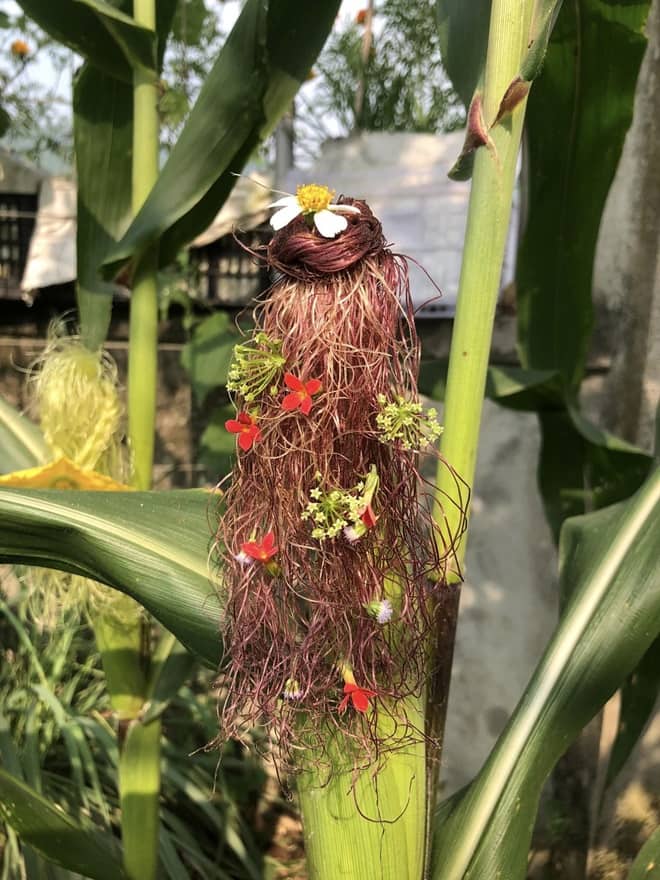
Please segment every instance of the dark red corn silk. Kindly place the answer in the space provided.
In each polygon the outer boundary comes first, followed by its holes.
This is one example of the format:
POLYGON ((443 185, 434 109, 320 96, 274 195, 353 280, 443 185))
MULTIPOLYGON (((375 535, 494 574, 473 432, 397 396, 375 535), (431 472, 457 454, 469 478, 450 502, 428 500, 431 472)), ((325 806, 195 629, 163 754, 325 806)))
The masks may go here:
MULTIPOLYGON (((452 547, 458 535, 449 535, 443 519, 436 525, 431 515, 434 487, 419 474, 419 453, 377 439, 378 394, 416 400, 420 349, 415 330, 406 262, 387 249, 380 224, 363 201, 344 200, 360 208, 360 215, 347 215, 348 228, 334 240, 321 237, 301 216, 273 236, 265 259, 283 275, 255 311, 256 329, 283 341, 284 369, 302 380, 321 379, 323 389, 314 396, 310 415, 282 410, 281 402, 287 390, 281 378, 277 395, 267 392, 248 405, 237 395, 236 410, 259 411, 260 440, 247 452, 239 452, 218 533, 218 545, 223 547, 223 580, 228 590, 225 631, 231 661, 223 680, 226 697, 221 710, 222 737, 239 737, 249 727, 265 723, 279 745, 279 761, 288 767, 300 765, 301 746, 307 758, 322 761, 330 730, 337 729, 356 744, 359 762, 368 763, 383 750, 378 733, 378 715, 385 712, 396 722, 396 743, 425 736, 407 720, 402 698, 421 693, 428 674, 428 636, 436 627, 437 594, 443 587, 448 569, 457 569, 452 547), (381 482, 372 504, 379 521, 353 545, 342 534, 320 541, 311 537, 312 523, 301 518, 320 473, 322 489, 349 489, 364 478, 374 464, 381 482), (260 563, 244 566, 236 559, 242 542, 275 532, 280 572, 275 575, 260 563), (344 685, 337 663, 348 662, 358 686, 378 692, 370 713, 338 712, 344 685), (398 581, 402 587, 391 623, 381 626, 365 609, 366 603, 386 597, 386 579, 398 581), (302 698, 288 701, 282 697, 288 679, 296 680, 302 698)), ((467 501, 468 488, 455 476, 459 497, 467 501)))

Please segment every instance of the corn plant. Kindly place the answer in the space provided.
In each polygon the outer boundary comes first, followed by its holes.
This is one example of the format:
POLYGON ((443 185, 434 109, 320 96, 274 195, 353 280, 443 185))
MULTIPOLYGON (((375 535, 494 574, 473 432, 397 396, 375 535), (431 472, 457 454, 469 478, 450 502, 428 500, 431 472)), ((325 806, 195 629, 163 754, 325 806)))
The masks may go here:
MULTIPOLYGON (((148 491, 154 425, 155 269, 192 235, 230 188, 227 171, 239 167, 302 70, 288 52, 282 7, 248 2, 229 45, 225 72, 233 74, 246 41, 256 54, 254 81, 230 78, 220 94, 223 113, 217 112, 214 72, 160 176, 154 162, 154 133, 147 119, 138 125, 143 98, 154 77, 144 76, 144 32, 155 33, 153 6, 139 26, 98 3, 83 3, 95 23, 101 22, 124 53, 97 76, 112 76, 134 64, 136 150, 146 141, 150 153, 136 172, 143 194, 134 195, 132 219, 107 232, 87 268, 79 297, 83 337, 98 348, 109 314, 108 294, 93 293, 98 277, 133 279, 129 428, 135 458, 136 491, 41 491, 0 488, 0 559, 30 565, 45 565, 96 580, 135 599, 189 650, 221 672, 228 695, 218 737, 241 734, 242 723, 267 723, 281 768, 292 771, 299 793, 310 876, 460 880, 463 878, 523 877, 543 783, 568 745, 637 666, 660 632, 660 579, 657 570, 660 469, 647 462, 646 479, 630 499, 566 521, 559 534, 561 588, 570 599, 524 695, 486 763, 470 786, 436 807, 436 761, 446 692, 438 693, 429 673, 445 661, 454 623, 450 612, 464 563, 488 355, 523 121, 561 4, 494 0, 480 4, 483 16, 457 2, 441 3, 449 70, 460 93, 470 94, 466 145, 453 173, 473 177, 462 271, 441 431, 415 397, 419 356, 411 314, 405 309, 405 271, 388 255, 376 219, 361 201, 349 198, 335 204, 324 186, 283 198, 266 259, 283 274, 269 296, 257 309, 257 330, 237 347, 228 382, 237 408, 226 429, 237 435, 238 460, 224 501, 205 493, 148 491), (440 436, 439 465, 429 502, 420 504, 421 529, 415 492, 418 448, 440 436), (232 130, 220 129, 217 116, 236 109, 232 130), (455 34, 470 33, 470 52, 455 34)), ((155 862, 136 837, 154 833, 159 732, 138 712, 129 722, 124 762, 124 853, 122 860, 113 843, 50 805, 5 770, 0 772, 0 799, 5 820, 36 850, 90 877, 152 877, 155 862), (51 833, 45 836, 30 818, 36 814, 51 833)), ((4 422, 23 463, 40 454, 39 440, 24 419, 8 411, 4 422)), ((652 871, 659 841, 656 834, 640 853, 630 878, 652 871)), ((297 28, 312 27, 313 14, 287 3, 297 28)), ((568 377, 567 410, 574 404, 575 375, 568 377)))
MULTIPOLYGON (((151 484, 156 399, 157 271, 172 260, 182 242, 189 240, 191 223, 203 226, 217 212, 236 179, 232 176, 269 132, 308 73, 334 18, 338 2, 327 2, 312 15, 299 2, 270 9, 264 2, 248 2, 217 60, 170 160, 158 179, 159 143, 158 87, 163 54, 177 4, 173 0, 136 2, 132 5, 74 1, 54 7, 49 3, 26 3, 23 10, 55 38, 80 53, 85 60, 74 86, 74 128, 78 189, 78 283, 79 339, 55 334, 34 380, 43 436, 35 440, 27 460, 18 449, 19 464, 46 465, 18 478, 18 484, 86 486, 148 489, 151 484), (153 242, 144 246, 129 274, 133 291, 130 325, 128 428, 131 449, 130 464, 121 461, 121 422, 115 374, 101 348, 107 332, 116 282, 103 280, 96 270, 125 232, 127 241, 145 217, 169 227, 170 244, 160 230, 153 242), (158 199, 169 192, 168 176, 186 189, 186 195, 171 201, 167 220, 158 199), (294 53, 287 48, 288 27, 295 25, 300 42, 294 53), (79 399, 76 411, 65 401, 70 392, 79 399), (197 147, 205 142, 206 165, 197 147)), ((96 590, 88 579, 42 577, 41 594, 52 600, 58 583, 68 591, 67 602, 87 607, 101 655, 113 711, 119 725, 120 758, 117 765, 122 819, 122 868, 117 869, 111 847, 105 851, 103 872, 113 877, 118 869, 146 879, 157 875, 162 724, 159 711, 147 711, 159 691, 166 704, 181 682, 181 672, 169 681, 170 693, 162 693, 171 669, 177 670, 176 641, 169 633, 156 633, 136 606, 96 590)))

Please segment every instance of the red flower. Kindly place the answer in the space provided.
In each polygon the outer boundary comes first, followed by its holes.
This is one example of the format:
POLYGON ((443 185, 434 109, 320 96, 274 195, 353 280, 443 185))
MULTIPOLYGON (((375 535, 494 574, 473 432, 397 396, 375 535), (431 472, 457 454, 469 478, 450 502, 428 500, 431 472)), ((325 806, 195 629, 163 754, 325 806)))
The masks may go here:
POLYGON ((267 533, 260 542, 254 541, 245 542, 241 544, 241 551, 252 559, 266 564, 271 558, 277 554, 278 550, 276 545, 274 532, 267 533))
POLYGON ((364 714, 369 707, 369 700, 377 695, 376 692, 359 686, 354 683, 347 682, 344 686, 344 697, 339 705, 339 712, 345 712, 350 702, 352 703, 354 709, 364 714))
POLYGON ((225 428, 230 432, 238 435, 238 444, 242 450, 247 451, 252 447, 253 443, 261 439, 261 430, 254 419, 248 413, 242 412, 238 414, 237 419, 230 419, 225 422, 225 428))
POLYGON ((359 25, 363 25, 366 23, 367 13, 367 9, 360 9, 356 15, 355 23, 359 25))
POLYGON ((291 392, 285 396, 282 402, 283 409, 287 411, 293 411, 299 408, 303 414, 308 415, 310 412, 312 404, 312 396, 321 390, 322 385, 319 379, 314 379, 304 382, 292 374, 285 373, 284 378, 284 382, 291 392))
POLYGON ((373 528, 376 525, 378 518, 375 514, 372 507, 370 503, 365 506, 365 507, 360 514, 360 519, 367 529, 373 528))

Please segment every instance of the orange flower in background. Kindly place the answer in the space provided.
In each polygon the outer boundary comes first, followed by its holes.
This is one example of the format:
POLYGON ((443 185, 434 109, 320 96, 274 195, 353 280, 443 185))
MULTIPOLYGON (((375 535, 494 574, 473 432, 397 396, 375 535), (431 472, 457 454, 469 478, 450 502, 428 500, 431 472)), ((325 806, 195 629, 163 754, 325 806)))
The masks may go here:
POLYGON ((242 412, 237 415, 237 419, 230 419, 225 422, 225 428, 230 432, 238 435, 237 439, 239 447, 244 451, 248 451, 252 447, 253 443, 261 439, 261 430, 254 419, 247 412, 242 412))
POLYGON ((30 53, 30 49, 27 43, 21 39, 17 39, 12 42, 11 47, 11 52, 15 57, 22 58, 26 57, 30 53))
POLYGON ((366 22, 368 9, 362 9, 358 11, 356 16, 355 21, 357 25, 364 25, 366 22))
POLYGON ((347 682, 344 686, 344 697, 340 703, 338 708, 340 713, 345 712, 350 702, 355 710, 363 714, 369 709, 369 699, 377 696, 376 692, 359 686, 354 683, 347 682))
POLYGON ((285 385, 292 391, 283 398, 282 405, 283 409, 290 412, 299 409, 304 415, 309 415, 312 405, 312 396, 320 391, 322 387, 321 381, 317 379, 312 379, 306 382, 289 373, 285 373, 284 378, 285 385))

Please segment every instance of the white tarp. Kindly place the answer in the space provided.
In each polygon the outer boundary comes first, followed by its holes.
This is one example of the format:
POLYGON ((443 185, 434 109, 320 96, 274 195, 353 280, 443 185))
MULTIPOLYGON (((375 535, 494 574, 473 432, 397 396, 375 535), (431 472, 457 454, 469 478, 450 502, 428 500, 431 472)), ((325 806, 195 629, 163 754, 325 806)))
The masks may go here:
MULTIPOLYGON (((326 142, 320 158, 310 170, 291 169, 282 188, 292 194, 301 183, 322 183, 341 193, 366 200, 382 222, 385 234, 393 249, 412 258, 422 266, 442 292, 441 298, 424 271, 411 262, 410 269, 413 300, 417 308, 431 301, 419 314, 430 317, 450 317, 454 311, 459 279, 470 182, 453 182, 446 175, 462 149, 463 131, 443 135, 364 133, 351 139, 326 142)), ((27 293, 42 287, 74 281, 76 277, 76 188, 72 181, 63 177, 50 177, 41 182, 38 213, 21 287, 27 293)), ((207 230, 195 239, 190 246, 201 247, 237 230, 252 227, 270 216, 266 206, 280 195, 272 192, 269 177, 253 173, 239 178, 230 197, 207 230)), ((515 203, 502 277, 503 288, 513 279, 518 213, 515 203)))
POLYGON ((30 292, 47 286, 71 282, 76 280, 76 187, 73 181, 64 177, 49 177, 43 179, 40 187, 37 216, 34 230, 31 240, 26 265, 20 289, 29 297, 30 292))
MULTIPOLYGON (((464 131, 445 134, 365 133, 349 139, 326 142, 320 157, 310 170, 291 169, 284 189, 294 192, 299 183, 316 183, 328 186, 339 194, 366 200, 376 216, 381 220, 384 232, 393 249, 416 260, 430 276, 442 292, 442 298, 423 271, 411 262, 410 271, 413 300, 417 308, 430 300, 435 300, 420 312, 420 316, 437 317, 450 316, 454 312, 461 265, 470 183, 452 181, 446 176, 462 149, 464 131)), ((514 215, 503 275, 503 287, 512 279, 517 211, 514 215)))

